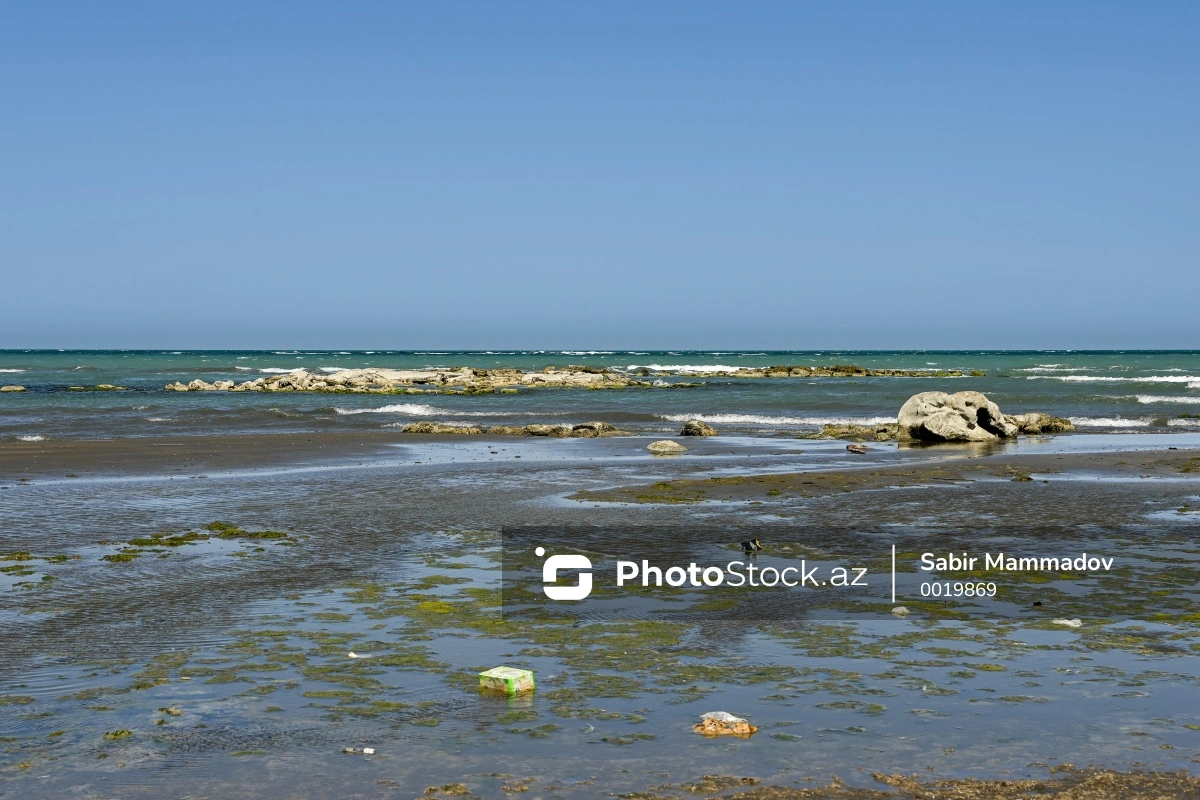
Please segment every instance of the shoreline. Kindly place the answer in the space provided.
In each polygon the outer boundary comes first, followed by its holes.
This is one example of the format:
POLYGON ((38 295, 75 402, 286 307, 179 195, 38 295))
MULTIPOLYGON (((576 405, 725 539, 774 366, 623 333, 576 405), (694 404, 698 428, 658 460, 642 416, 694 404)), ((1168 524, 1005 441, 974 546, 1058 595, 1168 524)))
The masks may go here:
MULTIPOLYGON (((703 467, 704 456, 755 454, 798 454, 807 450, 843 454, 842 440, 788 435, 766 436, 727 434, 709 437, 682 437, 676 434, 635 434, 585 438, 482 433, 466 436, 389 430, 244 434, 206 434, 90 439, 80 438, 6 441, 0 445, 0 483, 28 478, 168 475, 204 471, 223 472, 397 459, 397 446, 412 445, 427 449, 441 445, 449 449, 475 448, 485 452, 496 446, 554 447, 554 443, 574 442, 582 446, 607 449, 581 454, 582 459, 599 454, 649 457, 645 444, 660 439, 682 440, 690 448, 684 458, 654 459, 653 463, 703 467)), ((910 472, 945 470, 947 462, 973 462, 955 467, 958 475, 979 475, 1008 465, 1027 471, 1074 469, 1084 466, 1106 472, 1134 453, 1160 453, 1159 457, 1143 462, 1145 466, 1184 463, 1200 454, 1200 444, 1180 439, 1176 445, 1164 445, 1162 440, 1172 434, 1091 434, 1067 433, 1048 439, 1030 439, 1040 445, 1061 438, 1067 441, 1085 436, 1104 438, 1095 451, 1019 452, 1020 443, 974 444, 888 444, 870 448, 875 457, 888 460, 886 466, 875 460, 838 470, 852 476, 882 470, 876 482, 905 477, 894 470, 899 466, 910 472), (1140 445, 1138 440, 1154 435, 1154 442, 1140 445)), ((773 481, 807 473, 806 469, 788 473, 768 473, 773 481)), ((717 480, 752 480, 759 476, 748 474, 742 478, 717 480)))

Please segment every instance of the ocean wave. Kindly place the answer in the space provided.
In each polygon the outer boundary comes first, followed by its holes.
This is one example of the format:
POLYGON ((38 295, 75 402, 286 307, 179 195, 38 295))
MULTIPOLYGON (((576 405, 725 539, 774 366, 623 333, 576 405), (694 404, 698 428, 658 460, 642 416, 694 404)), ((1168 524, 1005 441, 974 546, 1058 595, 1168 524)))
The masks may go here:
POLYGON ((1047 379, 1076 382, 1133 382, 1156 383, 1188 383, 1190 388, 1194 388, 1191 383, 1196 382, 1196 386, 1200 388, 1200 376, 1181 375, 1175 376, 1160 375, 1133 377, 1094 376, 1090 375, 1079 376, 1075 375, 1062 376, 1053 375, 1026 376, 1027 380, 1047 379))
POLYGON ((171 418, 159 417, 147 417, 145 421, 152 422, 168 422, 173 421, 171 418))
POLYGON ((600 351, 590 350, 586 351, 574 350, 570 351, 564 350, 559 352, 564 355, 574 355, 578 356, 587 355, 610 355, 614 354, 614 351, 600 351))
POLYGON ((403 404, 393 404, 371 408, 354 408, 334 407, 335 413, 342 415, 354 415, 368 413, 400 413, 418 416, 430 416, 447 413, 435 407, 423 404, 405 403, 403 404))
POLYGON ((1200 418, 1181 418, 1177 419, 1172 419, 1168 421, 1168 426, 1189 427, 1196 427, 1200 426, 1200 418))
POLYGON ((319 369, 323 372, 332 374, 338 372, 347 370, 348 368, 334 366, 336 367, 320 367, 319 369))
POLYGON ((28 370, 17 368, 0 368, 0 373, 22 373, 28 370))
POLYGON ((1136 395, 1137 402, 1145 404, 1164 403, 1200 404, 1200 396, 1170 396, 1148 395, 1136 395))
POLYGON ((20 441, 31 442, 35 442, 44 441, 46 437, 42 435, 20 435, 15 438, 20 441))
POLYGON ((681 422, 695 419, 705 422, 731 424, 788 425, 800 425, 815 426, 833 424, 879 425, 897 422, 896 417, 795 417, 741 414, 721 414, 680 414, 660 415, 660 419, 681 422))
POLYGON ((261 373, 276 374, 285 374, 306 371, 302 368, 264 368, 256 370, 261 373))
POLYGON ((235 369, 241 371, 252 371, 252 369, 254 368, 237 365, 236 364, 235 369))
POLYGON ((737 371, 739 367, 724 365, 694 365, 690 364, 674 365, 650 364, 643 365, 631 364, 626 368, 630 370, 643 369, 643 368, 658 371, 669 371, 681 373, 693 373, 719 371, 737 371))
POLYGON ((1069 420, 1077 426, 1082 427, 1111 427, 1118 428, 1141 427, 1146 427, 1150 426, 1150 421, 1143 419, 1112 418, 1104 417, 1096 418, 1084 417, 1069 417, 1069 420))
POLYGON ((1027 368, 1018 368, 1013 371, 1018 372, 1069 372, 1082 371, 1086 369, 1082 367, 1064 367, 1057 365, 1039 365, 1039 366, 1027 368))

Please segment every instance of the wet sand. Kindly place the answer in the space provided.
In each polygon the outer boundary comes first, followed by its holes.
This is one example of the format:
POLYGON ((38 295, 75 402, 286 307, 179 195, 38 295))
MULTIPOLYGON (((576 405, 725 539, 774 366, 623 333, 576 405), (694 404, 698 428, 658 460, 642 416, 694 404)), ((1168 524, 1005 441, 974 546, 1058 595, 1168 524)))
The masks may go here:
POLYGON ((398 433, 380 432, 301 433, 285 434, 155 437, 110 439, 69 439, 4 442, 0 447, 0 480, 41 477, 166 474, 182 471, 257 469, 319 461, 332 462, 378 456, 393 442, 415 438, 398 433))
POLYGON ((800 788, 792 786, 760 785, 758 779, 721 776, 707 776, 695 782, 677 787, 674 791, 656 790, 636 795, 646 800, 688 797, 723 798, 727 800, 921 800, 940 797, 955 800, 1033 800, 1037 798, 1057 798, 1061 800, 1159 800, 1200 797, 1200 779, 1184 772, 1168 773, 1139 772, 1129 773, 1077 769, 1061 766, 1051 771, 1067 774, 1052 778, 1035 780, 954 780, 932 781, 913 776, 874 774, 874 780, 891 788, 883 789, 853 787, 837 782, 822 787, 800 788))
POLYGON ((184 782, 203 796, 294 798, 299 775, 309 795, 344 796, 427 796, 513 796, 501 784, 534 796, 586 798, 609 792, 643 797, 844 798, 1188 797, 1198 794, 1194 772, 1200 716, 1193 710, 1195 625, 1185 622, 1139 630, 1088 623, 1074 632, 1035 622, 946 626, 921 620, 887 621, 877 630, 826 625, 703 628, 635 622, 502 627, 497 619, 495 530, 509 523, 683 525, 703 513, 712 524, 751 525, 762 513, 801 513, 805 521, 957 520, 985 512, 1042 521, 1056 514, 1076 524, 1136 524, 1195 500, 1200 450, 982 455, 962 448, 878 449, 864 457, 846 455, 843 443, 780 439, 690 441, 686 457, 654 458, 644 452, 649 437, 553 441, 533 437, 417 436, 383 433, 20 443, 0 450, 0 516, 8 551, 30 551, 32 559, 2 562, 33 574, 6 577, 32 586, 9 591, 0 655, 0 752, 1 797, 75 794, 150 798, 184 782), (207 541, 174 548, 146 546, 128 563, 102 560, 154 532, 200 531, 215 520, 290 533, 296 541, 207 541), (538 672, 539 689, 528 705, 483 704, 470 683, 476 670, 501 663, 524 665, 538 672), (746 714, 763 728, 750 742, 708 741, 689 732, 697 714, 719 708, 746 714), (1058 761, 1100 765, 1118 772, 1051 771, 1058 761), (744 502, 695 503, 716 486, 744 502), (342 755, 344 745, 376 746, 376 759, 342 755), (620 486, 629 505, 597 501, 620 486), (929 766, 917 782, 892 776, 929 766), (296 465, 329 465, 335 469, 286 472, 296 465), (67 474, 130 480, 61 480, 67 474), (892 486, 933 486, 934 490, 888 491, 892 486), (158 480, 178 473, 210 480, 158 480), (704 772, 753 778, 701 778, 704 772))
MULTIPOLYGON (((632 503, 701 503, 707 501, 735 501, 760 500, 764 497, 817 497, 851 492, 922 486, 958 484, 991 479, 1007 479, 1016 482, 1045 482, 1058 475, 1140 478, 1191 478, 1200 483, 1200 450, 1170 450, 1032 455, 1005 454, 972 456, 969 451, 947 454, 958 457, 904 467, 847 469, 683 479, 577 492, 571 498, 580 500, 632 503)), ((931 458, 939 455, 938 448, 924 448, 919 452, 931 458)))

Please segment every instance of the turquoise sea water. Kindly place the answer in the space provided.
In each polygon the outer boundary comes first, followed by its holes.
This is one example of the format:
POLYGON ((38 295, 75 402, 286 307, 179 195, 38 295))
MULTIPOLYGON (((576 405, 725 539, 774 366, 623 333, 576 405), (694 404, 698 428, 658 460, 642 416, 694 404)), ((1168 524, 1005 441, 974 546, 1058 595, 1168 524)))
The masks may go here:
MULTIPOLYGON (((0 440, 22 437, 105 437, 311 430, 362 430, 426 419, 479 423, 577 422, 600 418, 637 431, 668 431, 685 418, 704 418, 719 428, 747 433, 800 433, 834 421, 880 422, 893 419, 900 405, 916 391, 973 389, 985 392, 1007 411, 1043 411, 1072 418, 1082 430, 1143 432, 1200 429, 1200 352, 1196 351, 244 351, 34 351, 0 350, 0 383, 24 385, 28 392, 0 394, 0 440), (161 391, 164 384, 177 380, 247 379, 295 369, 322 371, 363 367, 408 368, 461 366, 536 368, 582 364, 620 369, 667 368, 683 373, 697 368, 845 364, 902 369, 983 371, 984 377, 756 379, 705 378, 697 388, 602 391, 527 390, 516 395, 454 396, 368 396, 285 393, 267 394, 209 392, 184 394, 161 391), (68 388, 108 383, 131 388, 126 392, 78 392, 68 388)), ((667 383, 689 380, 680 376, 664 378, 667 383)))

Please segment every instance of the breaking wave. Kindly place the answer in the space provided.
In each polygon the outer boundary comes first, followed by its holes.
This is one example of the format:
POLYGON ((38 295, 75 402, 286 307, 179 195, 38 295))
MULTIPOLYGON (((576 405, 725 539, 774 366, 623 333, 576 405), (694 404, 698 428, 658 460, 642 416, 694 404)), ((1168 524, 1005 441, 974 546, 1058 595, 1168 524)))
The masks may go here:
POLYGON ((1185 375, 1169 376, 1163 375, 1131 377, 1097 376, 1086 375, 1082 376, 1072 375, 1061 376, 1057 375, 1032 375, 1025 378, 1029 380, 1046 379, 1079 382, 1134 382, 1157 383, 1186 383, 1190 385, 1194 382, 1200 387, 1200 376, 1191 376, 1185 375))
POLYGON ((44 441, 46 437, 42 435, 21 435, 16 437, 19 441, 31 442, 35 442, 44 441))
POLYGON ((1200 396, 1170 396, 1148 395, 1136 395, 1137 402, 1145 404, 1164 403, 1200 404, 1200 396))
POLYGON ((1104 417, 1095 418, 1087 417, 1069 417, 1071 422, 1080 427, 1110 427, 1115 428, 1150 427, 1150 421, 1143 419, 1135 419, 1104 417))
POLYGON ((679 365, 647 364, 643 365, 629 364, 626 369, 634 370, 643 368, 655 371, 668 371, 680 373, 697 373, 719 371, 735 371, 741 368, 735 366, 714 364, 704 365, 685 364, 679 365))
POLYGON ((392 404, 374 408, 354 408, 334 407, 334 413, 344 415, 354 415, 366 413, 381 413, 404 414, 412 416, 477 417, 494 417, 499 415, 495 413, 481 412, 453 411, 424 404, 404 403, 402 404, 392 404))

